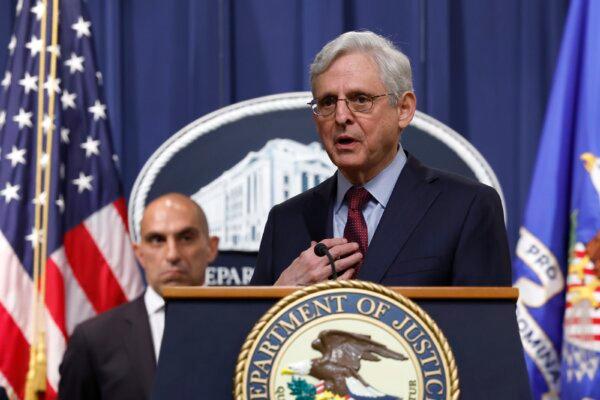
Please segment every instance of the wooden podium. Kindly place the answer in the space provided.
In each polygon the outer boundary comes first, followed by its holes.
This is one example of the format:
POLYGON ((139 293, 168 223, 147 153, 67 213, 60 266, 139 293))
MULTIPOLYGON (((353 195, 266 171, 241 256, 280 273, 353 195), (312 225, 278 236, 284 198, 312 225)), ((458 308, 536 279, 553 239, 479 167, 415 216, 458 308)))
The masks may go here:
MULTIPOLYGON (((153 390, 152 399, 197 399, 228 400, 233 398, 233 381, 235 367, 240 349, 255 322, 279 299, 293 292, 296 288, 250 287, 214 288, 206 287, 166 288, 164 295, 167 300, 165 330, 153 390)), ((458 368, 461 396, 462 400, 518 400, 531 398, 523 351, 518 332, 515 310, 519 290, 512 288, 474 287, 434 287, 389 288, 413 300, 433 318, 450 343, 458 368)))

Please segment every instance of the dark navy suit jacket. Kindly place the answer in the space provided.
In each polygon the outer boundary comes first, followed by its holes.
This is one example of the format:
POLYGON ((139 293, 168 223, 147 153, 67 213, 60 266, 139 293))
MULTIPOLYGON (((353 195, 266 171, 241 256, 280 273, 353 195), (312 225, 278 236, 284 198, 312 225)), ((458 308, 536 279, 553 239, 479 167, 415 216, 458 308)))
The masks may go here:
MULTIPOLYGON (((369 247, 357 279, 393 286, 511 286, 511 265, 500 197, 493 188, 459 176, 426 167, 409 154, 407 161, 398 179, 369 247)), ((299 254, 310 246, 310 242, 332 237, 332 215, 337 181, 335 175, 316 187, 273 207, 270 212, 261 243, 256 267, 251 285, 272 285, 281 273, 299 254)))
POLYGON ((156 367, 156 361, 148 317, 143 296, 84 322, 76 328, 69 341, 60 369, 59 399, 84 399, 88 400, 103 399, 146 399, 150 397, 150 391, 156 367))

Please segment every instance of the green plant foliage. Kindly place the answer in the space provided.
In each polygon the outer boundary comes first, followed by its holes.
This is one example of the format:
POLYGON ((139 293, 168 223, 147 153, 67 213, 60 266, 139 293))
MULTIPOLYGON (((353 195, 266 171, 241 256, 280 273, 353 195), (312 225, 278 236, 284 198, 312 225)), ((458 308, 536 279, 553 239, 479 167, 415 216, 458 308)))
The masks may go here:
POLYGON ((291 392, 291 394, 295 396, 296 400, 314 400, 316 393, 316 389, 314 385, 310 384, 305 380, 300 378, 292 378, 291 382, 288 383, 288 387, 291 392))

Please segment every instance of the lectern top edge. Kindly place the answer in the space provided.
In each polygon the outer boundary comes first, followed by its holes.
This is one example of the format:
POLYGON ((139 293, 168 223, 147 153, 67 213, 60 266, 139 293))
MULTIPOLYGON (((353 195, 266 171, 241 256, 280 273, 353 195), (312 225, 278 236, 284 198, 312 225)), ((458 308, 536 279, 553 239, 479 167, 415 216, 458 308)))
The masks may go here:
MULTIPOLYGON (((283 298, 302 287, 285 287, 255 286, 253 287, 167 287, 163 289, 163 297, 167 300, 200 299, 204 298, 237 299, 241 298, 270 299, 283 298)), ((462 299, 497 300, 508 300, 517 301, 519 293, 518 288, 506 287, 387 287, 391 290, 411 299, 447 299, 458 300, 462 299)))

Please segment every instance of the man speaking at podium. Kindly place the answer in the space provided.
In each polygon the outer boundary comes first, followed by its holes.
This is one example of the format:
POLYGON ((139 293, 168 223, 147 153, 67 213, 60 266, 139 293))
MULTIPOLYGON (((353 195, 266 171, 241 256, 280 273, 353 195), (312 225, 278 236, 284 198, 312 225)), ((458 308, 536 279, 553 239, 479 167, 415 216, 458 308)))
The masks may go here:
POLYGON ((416 109, 416 99, 413 89, 410 62, 390 41, 371 32, 348 32, 331 41, 317 55, 310 69, 313 98, 310 104, 322 144, 338 170, 333 176, 316 187, 274 207, 270 212, 261 243, 257 264, 251 285, 308 285, 334 277, 341 279, 359 279, 395 286, 469 285, 496 286, 511 284, 510 260, 501 202, 494 189, 471 180, 427 167, 403 149, 400 143, 401 132, 410 124, 416 109), (321 242, 336 260, 334 273, 327 257, 315 255, 315 245, 321 242))

